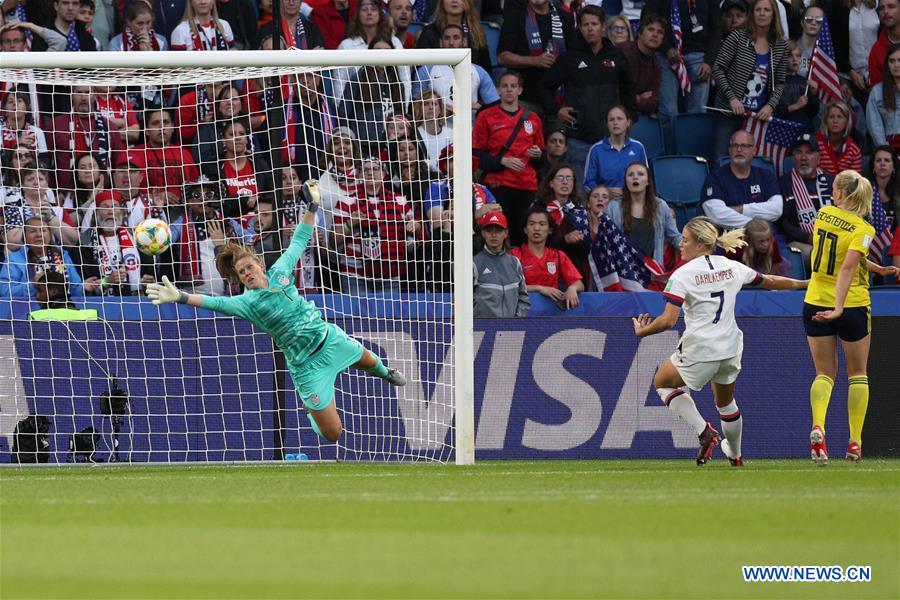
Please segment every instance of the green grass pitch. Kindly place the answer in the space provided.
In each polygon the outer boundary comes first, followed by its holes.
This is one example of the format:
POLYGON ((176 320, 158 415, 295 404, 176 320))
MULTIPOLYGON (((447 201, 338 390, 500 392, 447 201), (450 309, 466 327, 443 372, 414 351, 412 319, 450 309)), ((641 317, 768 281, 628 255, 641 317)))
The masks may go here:
POLYGON ((564 461, 480 463, 472 466, 291 463, 283 466, 146 467, 0 469, 0 597, 156 598, 343 597, 368 598, 524 598, 653 597, 730 598, 900 598, 900 462, 868 459, 857 465, 837 461, 823 469, 804 461, 751 461, 744 470, 732 469, 721 458, 700 469, 690 461, 564 461), (744 583, 741 565, 871 565, 871 583, 744 583))

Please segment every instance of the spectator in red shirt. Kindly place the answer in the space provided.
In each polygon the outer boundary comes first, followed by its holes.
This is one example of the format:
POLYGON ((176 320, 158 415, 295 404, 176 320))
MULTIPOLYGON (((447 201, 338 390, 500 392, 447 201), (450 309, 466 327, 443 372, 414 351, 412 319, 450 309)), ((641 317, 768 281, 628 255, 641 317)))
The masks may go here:
POLYGON ((544 144, 541 120, 537 115, 520 106, 518 101, 522 91, 522 78, 517 72, 507 71, 500 76, 498 88, 500 103, 482 110, 477 116, 473 131, 473 151, 484 174, 483 182, 492 192, 502 207, 510 225, 509 230, 511 243, 515 246, 522 243, 525 215, 539 185, 535 166, 541 157, 544 144))
POLYGON ((200 175, 199 169, 190 153, 177 143, 173 143, 175 127, 171 113, 163 108, 146 112, 145 131, 145 144, 134 148, 129 153, 135 165, 146 171, 146 181, 150 195, 154 202, 166 205, 177 204, 181 199, 184 182, 197 180, 200 175))
POLYGON ((111 152, 123 147, 122 136, 114 135, 115 125, 107 120, 96 108, 96 97, 89 86, 73 86, 71 100, 72 112, 55 117, 52 122, 50 131, 55 157, 57 184, 61 190, 74 190, 74 177, 75 157, 87 153, 96 153, 100 159, 102 169, 108 169, 111 152))
POLYGON ((406 276, 407 238, 418 234, 422 229, 421 222, 414 220, 412 205, 406 198, 395 194, 384 182, 385 175, 380 159, 369 158, 362 161, 362 182, 354 198, 343 200, 336 206, 334 214, 334 242, 336 249, 340 252, 341 288, 344 293, 353 294, 373 292, 401 292, 401 280, 406 276))
POLYGON ((322 35, 326 49, 336 49, 341 41, 345 39, 347 26, 357 11, 358 0, 312 0, 308 3, 312 8, 311 20, 318 27, 322 35))
POLYGON ((118 133, 124 144, 137 142, 140 136, 140 124, 134 111, 126 100, 124 93, 111 86, 98 86, 93 89, 96 96, 96 111, 104 117, 112 130, 118 133))
POLYGON ((851 109, 843 102, 830 102, 825 109, 825 116, 821 124, 820 131, 815 134, 820 150, 820 167, 824 172, 835 176, 843 170, 853 170, 861 173, 862 165, 862 153, 859 146, 850 134, 852 130, 851 109))
POLYGON ((887 57, 888 50, 893 44, 900 43, 900 0, 880 0, 877 10, 881 26, 881 30, 875 44, 870 51, 868 62, 869 70, 869 85, 873 86, 882 81, 883 77, 882 73, 883 65, 887 57))
POLYGON ((537 292, 551 299, 562 309, 570 309, 579 305, 578 293, 584 290, 582 275, 564 252, 547 246, 551 228, 550 214, 542 206, 534 206, 527 211, 526 226, 527 242, 509 253, 518 258, 523 268, 528 292, 537 292), (567 285, 565 291, 560 289, 560 279, 567 285))

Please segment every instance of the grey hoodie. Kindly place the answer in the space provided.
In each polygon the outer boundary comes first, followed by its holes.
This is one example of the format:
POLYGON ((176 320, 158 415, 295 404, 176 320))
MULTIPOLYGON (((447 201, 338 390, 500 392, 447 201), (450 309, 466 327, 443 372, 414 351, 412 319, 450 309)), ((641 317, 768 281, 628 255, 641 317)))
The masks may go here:
POLYGON ((521 317, 526 315, 530 307, 530 300, 527 290, 523 270, 519 260, 504 250, 496 254, 486 248, 473 257, 474 281, 474 317, 521 317))

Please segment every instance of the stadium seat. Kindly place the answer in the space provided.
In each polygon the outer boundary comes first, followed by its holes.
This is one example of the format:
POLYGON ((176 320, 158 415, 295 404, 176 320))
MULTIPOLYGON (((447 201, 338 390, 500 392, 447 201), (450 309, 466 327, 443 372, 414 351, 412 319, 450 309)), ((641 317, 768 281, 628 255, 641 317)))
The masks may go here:
MULTIPOLYGON (((752 166, 764 169, 769 171, 774 175, 776 175, 775 165, 770 161, 764 158, 756 156, 752 159, 752 166)), ((730 156, 723 156, 718 159, 719 167, 730 164, 730 156)))
POLYGON ((783 163, 783 173, 789 173, 793 169, 794 165, 794 159, 792 155, 787 155, 783 163))
POLYGON ((673 156, 660 156, 652 160, 653 177, 657 195, 666 201, 675 211, 676 220, 680 230, 688 220, 702 213, 700 203, 702 188, 708 173, 708 163, 704 158, 693 156, 671 155, 673 156))
POLYGON ((783 254, 790 263, 792 265, 788 276, 795 279, 806 279, 807 277, 806 271, 801 251, 795 248, 788 246, 782 246, 783 254))
POLYGON ((491 64, 492 67, 499 66, 497 55, 497 51, 500 35, 500 26, 494 22, 488 21, 481 21, 482 28, 487 38, 487 41, 491 64))
POLYGON ((677 154, 701 156, 709 160, 715 159, 712 141, 714 137, 714 115, 710 113, 687 113, 677 115, 674 119, 675 149, 677 154))
POLYGON ((407 32, 416 36, 420 30, 425 26, 425 23, 416 21, 411 21, 407 28, 407 32))
POLYGON ((657 118, 645 116, 641 116, 630 132, 630 136, 643 144, 648 160, 652 160, 663 153, 663 140, 661 126, 657 118))

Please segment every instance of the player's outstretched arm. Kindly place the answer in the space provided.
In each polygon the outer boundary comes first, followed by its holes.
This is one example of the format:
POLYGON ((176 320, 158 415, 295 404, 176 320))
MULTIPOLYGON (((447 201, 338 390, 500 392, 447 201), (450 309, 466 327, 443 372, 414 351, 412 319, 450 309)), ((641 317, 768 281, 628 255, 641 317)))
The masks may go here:
POLYGON ((894 266, 882 266, 870 260, 867 260, 866 265, 868 271, 883 277, 889 276, 900 277, 900 267, 894 266))
POLYGON ((187 304, 194 307, 202 307, 203 296, 199 294, 190 294, 178 289, 166 276, 162 276, 162 283, 151 283, 147 285, 147 294, 155 305, 172 302, 187 304))
POLYGON ((808 287, 809 281, 808 279, 800 280, 774 275, 763 275, 763 279, 759 286, 765 289, 772 290, 781 290, 804 289, 808 287))
POLYGON ((681 310, 679 306, 667 302, 664 312, 653 320, 649 314, 643 314, 633 318, 633 322, 635 333, 638 337, 644 337, 665 331, 670 329, 676 325, 681 310))

